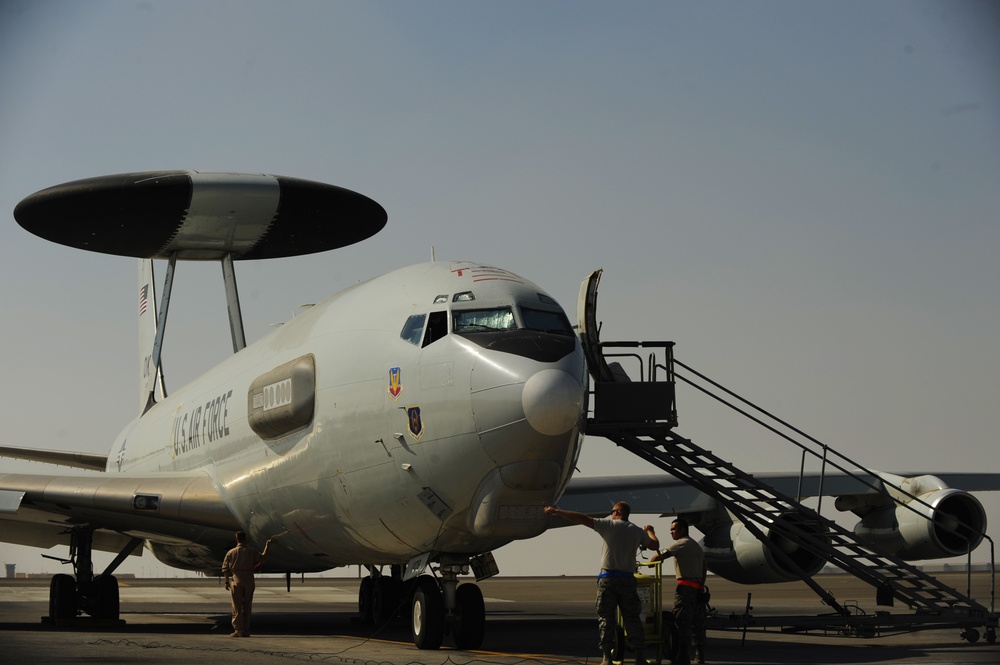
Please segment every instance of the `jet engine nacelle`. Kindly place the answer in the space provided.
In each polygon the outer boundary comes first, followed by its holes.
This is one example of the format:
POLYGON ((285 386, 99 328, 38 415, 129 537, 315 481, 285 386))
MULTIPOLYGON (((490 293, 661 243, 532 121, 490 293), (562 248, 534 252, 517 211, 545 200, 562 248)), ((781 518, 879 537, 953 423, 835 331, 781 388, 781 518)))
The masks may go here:
POLYGON ((221 575, 221 556, 225 555, 219 551, 213 551, 207 547, 199 545, 159 543, 146 540, 145 546, 154 556, 157 560, 166 565, 179 569, 200 572, 206 575, 221 575))
MULTIPOLYGON (((710 571, 728 580, 743 584, 762 584, 800 580, 799 573, 771 548, 775 545, 809 576, 818 572, 826 562, 822 558, 783 536, 772 528, 760 527, 771 547, 760 540, 740 521, 722 523, 708 531, 703 541, 707 566, 710 571)), ((797 530, 811 532, 813 538, 823 538, 816 527, 803 524, 793 514, 781 518, 793 523, 797 530)))
POLYGON ((913 479, 925 487, 936 485, 940 488, 916 495, 921 501, 910 500, 905 505, 895 504, 875 510, 865 515, 853 530, 859 538, 906 560, 937 559, 964 555, 973 550, 981 543, 987 524, 986 513, 978 499, 965 491, 944 487, 942 483, 931 475, 913 479))

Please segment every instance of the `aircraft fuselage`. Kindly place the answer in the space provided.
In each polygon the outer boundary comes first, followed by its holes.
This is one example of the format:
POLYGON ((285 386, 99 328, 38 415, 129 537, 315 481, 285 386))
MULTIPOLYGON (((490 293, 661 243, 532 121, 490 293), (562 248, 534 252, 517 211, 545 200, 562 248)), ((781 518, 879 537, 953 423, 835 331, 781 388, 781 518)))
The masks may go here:
MULTIPOLYGON (((276 535, 281 544, 269 554, 268 569, 301 571, 320 570, 341 565, 403 563, 422 553, 476 554, 545 530, 544 504, 555 500, 567 483, 579 451, 586 406, 586 368, 580 345, 559 305, 535 285, 507 271, 475 264, 440 262, 405 268, 354 286, 313 307, 154 406, 123 431, 111 452, 108 472, 131 474, 206 471, 248 534, 259 543, 276 535)), ((194 554, 188 561, 173 551, 169 563, 203 570, 208 562, 194 554)), ((217 554, 231 544, 227 540, 203 544, 217 554)))

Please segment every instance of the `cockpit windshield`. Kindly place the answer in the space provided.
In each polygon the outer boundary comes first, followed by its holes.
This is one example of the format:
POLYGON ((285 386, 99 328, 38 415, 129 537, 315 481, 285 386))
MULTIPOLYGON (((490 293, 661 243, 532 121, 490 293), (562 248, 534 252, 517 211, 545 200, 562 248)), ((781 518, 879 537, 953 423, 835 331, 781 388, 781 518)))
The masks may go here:
POLYGON ((573 331, 565 315, 560 311, 550 311, 533 309, 522 307, 521 312, 524 323, 524 327, 530 330, 535 330, 550 333, 566 335, 573 335, 573 331))
POLYGON ((487 309, 461 310, 452 310, 452 330, 456 333, 493 332, 521 329, 564 335, 572 335, 573 331, 565 315, 560 311, 555 311, 520 307, 521 324, 516 321, 512 308, 508 306, 487 309))
POLYGON ((449 315, 447 311, 432 312, 428 315, 420 314, 410 316, 404 324, 399 337, 412 344, 425 347, 452 332, 458 334, 491 333, 519 330, 531 331, 570 337, 574 336, 573 329, 562 310, 538 309, 521 306, 516 307, 508 305, 499 307, 470 309, 452 309, 450 314, 451 324, 449 331, 448 325, 449 315))
POLYGON ((453 320, 453 329, 454 333, 490 332, 516 329, 516 324, 511 307, 500 307, 498 308, 467 310, 453 310, 452 314, 453 320))

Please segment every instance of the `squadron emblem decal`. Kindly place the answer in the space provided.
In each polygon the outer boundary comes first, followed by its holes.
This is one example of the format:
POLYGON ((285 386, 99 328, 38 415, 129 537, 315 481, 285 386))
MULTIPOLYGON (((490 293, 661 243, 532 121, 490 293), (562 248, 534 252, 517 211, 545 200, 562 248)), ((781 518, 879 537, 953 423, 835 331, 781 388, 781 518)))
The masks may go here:
POLYGON ((421 415, 421 410, 419 406, 407 407, 408 429, 410 434, 415 441, 419 441, 423 433, 423 425, 421 415))
POLYGON ((402 390, 401 381, 401 368, 397 366, 398 367, 393 367, 388 370, 388 383, 387 390, 389 395, 392 399, 394 401, 398 400, 402 390))

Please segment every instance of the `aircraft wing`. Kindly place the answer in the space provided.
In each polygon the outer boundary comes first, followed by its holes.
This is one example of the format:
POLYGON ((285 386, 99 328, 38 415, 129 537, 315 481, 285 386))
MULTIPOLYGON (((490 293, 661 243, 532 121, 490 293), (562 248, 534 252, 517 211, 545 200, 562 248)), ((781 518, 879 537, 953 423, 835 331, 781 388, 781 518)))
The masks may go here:
POLYGON ((54 464, 64 466, 91 470, 104 471, 106 467, 108 456, 99 454, 35 449, 4 446, 0 446, 0 457, 8 457, 25 460, 54 464))
MULTIPOLYGON (((716 506, 715 500, 669 474, 626 476, 576 477, 572 479, 559 503, 559 507, 595 516, 606 516, 617 501, 628 501, 634 514, 674 515, 707 511, 716 506)), ((812 497, 821 494, 835 497, 878 493, 881 478, 868 474, 858 474, 854 476, 827 474, 822 480, 818 474, 803 475, 801 491, 799 487, 799 473, 780 474, 754 474, 754 477, 767 483, 786 496, 812 497)), ((950 487, 969 491, 1000 491, 1000 473, 934 473, 950 487)), ((915 473, 902 475, 919 476, 924 474, 915 473)))
POLYGON ((0 541, 43 548, 69 543, 69 531, 73 526, 88 525, 95 528, 93 546, 98 550, 120 552, 132 538, 172 544, 206 544, 206 540, 227 542, 239 525, 209 476, 201 471, 187 474, 170 474, 137 477, 103 474, 68 476, 16 474, 0 474, 0 541))

